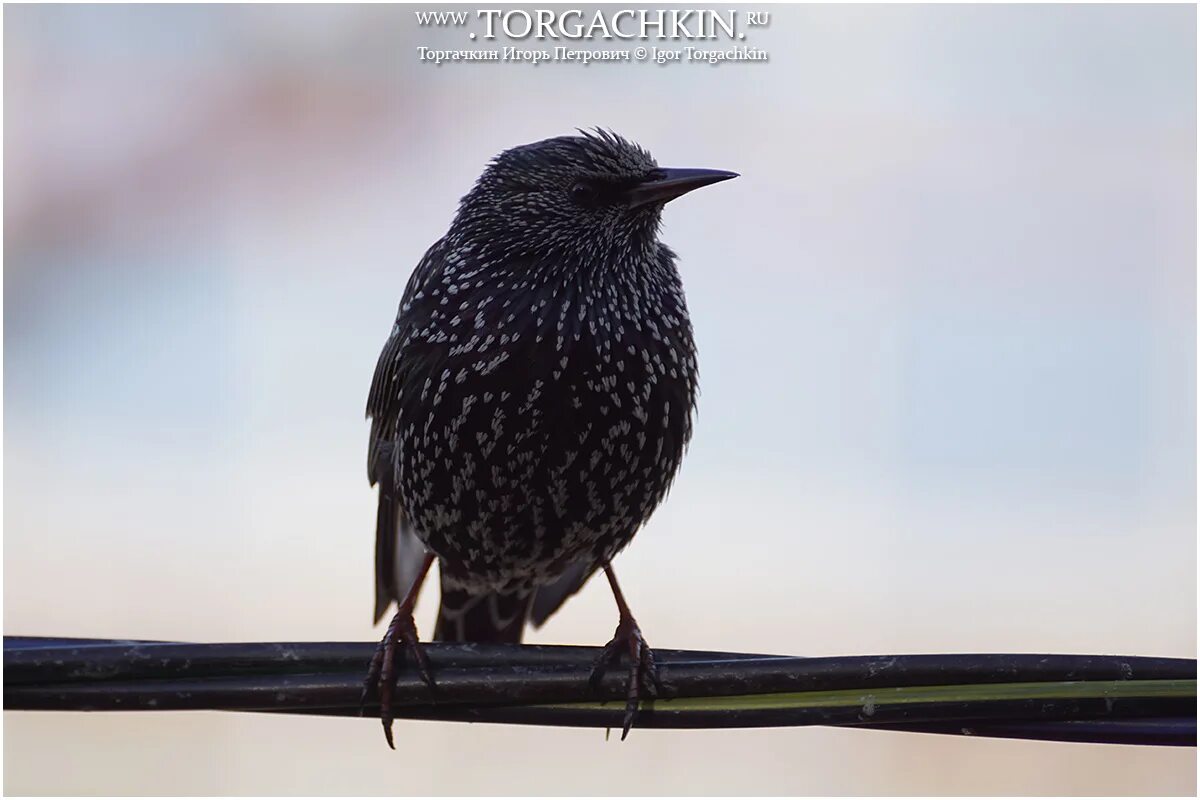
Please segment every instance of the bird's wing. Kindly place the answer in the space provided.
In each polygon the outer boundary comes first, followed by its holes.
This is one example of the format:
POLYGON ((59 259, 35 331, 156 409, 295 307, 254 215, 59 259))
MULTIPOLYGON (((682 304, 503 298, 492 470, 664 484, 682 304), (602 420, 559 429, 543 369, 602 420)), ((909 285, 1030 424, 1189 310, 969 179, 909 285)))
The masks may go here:
POLYGON ((403 294, 392 331, 379 357, 368 395, 366 414, 373 421, 367 471, 373 485, 381 480, 378 470, 387 466, 379 456, 378 444, 390 444, 398 416, 404 377, 414 359, 409 337, 413 329, 427 320, 428 314, 423 304, 416 302, 420 293, 443 268, 445 248, 444 240, 439 240, 425 254, 410 277, 403 294))
POLYGON ((427 251, 407 283, 392 332, 379 357, 368 396, 366 414, 372 420, 368 451, 368 475, 371 485, 380 484, 379 503, 377 515, 375 568, 376 582, 374 619, 377 624, 393 600, 399 601, 408 591, 419 573, 425 548, 412 529, 396 497, 394 472, 396 432, 405 378, 416 356, 408 345, 410 333, 421 318, 421 312, 414 309, 416 297, 443 265, 444 245, 441 240, 427 251))
POLYGON ((419 576, 426 549, 409 524, 398 502, 380 492, 377 516, 375 570, 376 580, 374 622, 378 623, 394 599, 397 603, 402 599, 419 576))
POLYGON ((598 569, 600 565, 593 561, 589 560, 575 563, 561 576, 552 583, 538 587, 530 611, 530 620, 535 627, 541 627, 551 615, 557 611, 569 597, 577 593, 598 569))

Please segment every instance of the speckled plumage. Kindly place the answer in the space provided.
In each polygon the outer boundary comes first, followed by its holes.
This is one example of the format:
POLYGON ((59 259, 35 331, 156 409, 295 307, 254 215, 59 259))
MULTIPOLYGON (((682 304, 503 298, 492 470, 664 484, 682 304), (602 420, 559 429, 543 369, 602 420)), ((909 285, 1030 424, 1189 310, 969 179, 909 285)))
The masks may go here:
POLYGON ((538 623, 627 544, 668 492, 691 434, 697 387, 696 349, 674 253, 657 239, 662 201, 630 206, 624 193, 662 173, 648 152, 610 133, 600 131, 519 146, 497 156, 465 197, 447 234, 428 250, 407 284, 394 327, 377 364, 366 410, 372 421, 368 462, 370 480, 381 486, 377 556, 377 617, 408 589, 423 547, 437 556, 442 569, 443 607, 439 637, 470 638, 450 625, 455 614, 487 598, 497 625, 516 625, 517 638, 531 607, 538 623))

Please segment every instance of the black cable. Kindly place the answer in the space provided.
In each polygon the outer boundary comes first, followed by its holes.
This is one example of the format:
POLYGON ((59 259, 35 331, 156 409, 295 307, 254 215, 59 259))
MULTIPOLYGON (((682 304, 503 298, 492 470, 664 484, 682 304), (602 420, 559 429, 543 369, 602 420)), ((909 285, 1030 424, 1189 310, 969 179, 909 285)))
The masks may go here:
MULTIPOLYGON (((994 654, 871 656, 812 658, 659 650, 655 653, 671 699, 642 707, 637 727, 738 727, 827 724, 987 736, 1159 744, 1195 744, 1195 660, 1114 656, 994 654)), ((362 677, 375 645, 355 643, 277 643, 207 644, 5 637, 5 708, 14 709, 69 710, 215 709, 334 715, 357 714, 362 677)), ((427 648, 438 681, 437 704, 412 670, 401 671, 395 692, 398 717, 573 726, 620 726, 621 703, 599 704, 598 699, 618 700, 624 692, 624 670, 613 670, 596 695, 586 686, 595 648, 432 643, 427 648)))

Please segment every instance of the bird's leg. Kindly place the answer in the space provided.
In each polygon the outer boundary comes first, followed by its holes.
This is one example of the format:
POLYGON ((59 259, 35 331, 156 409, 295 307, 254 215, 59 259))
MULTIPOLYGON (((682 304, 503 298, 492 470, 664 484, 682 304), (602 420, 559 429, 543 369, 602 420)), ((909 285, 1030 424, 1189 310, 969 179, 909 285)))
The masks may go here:
POLYGON ((639 627, 626 602, 611 565, 606 563, 604 570, 611 587, 619 612, 619 621, 614 637, 602 650, 595 663, 589 680, 594 690, 598 690, 600 681, 609 665, 619 661, 623 651, 628 654, 630 663, 629 680, 626 698, 626 706, 621 739, 624 740, 630 731, 643 688, 650 697, 664 693, 652 652, 643 636, 639 627))
POLYGON ((389 747, 395 750, 392 732, 393 714, 392 702, 395 679, 395 665, 398 647, 402 642, 412 654, 422 679, 432 692, 436 689, 427 656, 419 640, 413 617, 413 610, 423 582, 435 559, 433 554, 426 555, 418 576, 401 602, 372 658, 360 702, 360 710, 372 688, 378 689, 381 720, 389 747))

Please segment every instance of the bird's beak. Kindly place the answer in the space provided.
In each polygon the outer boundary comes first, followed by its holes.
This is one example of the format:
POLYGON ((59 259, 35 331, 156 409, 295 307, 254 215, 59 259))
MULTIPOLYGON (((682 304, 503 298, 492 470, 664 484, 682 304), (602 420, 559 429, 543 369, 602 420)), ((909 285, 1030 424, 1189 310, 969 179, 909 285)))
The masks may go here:
POLYGON ((627 202, 631 208, 649 204, 663 204, 693 190, 715 183, 738 177, 737 173, 720 170, 681 168, 657 169, 649 179, 633 187, 626 192, 627 202))

